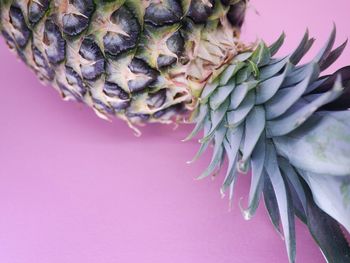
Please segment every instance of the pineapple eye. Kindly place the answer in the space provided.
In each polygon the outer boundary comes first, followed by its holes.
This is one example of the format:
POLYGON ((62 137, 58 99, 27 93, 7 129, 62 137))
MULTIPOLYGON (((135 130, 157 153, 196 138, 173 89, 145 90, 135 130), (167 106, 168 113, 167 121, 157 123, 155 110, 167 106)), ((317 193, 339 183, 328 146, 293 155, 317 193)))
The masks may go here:
POLYGON ((176 31, 173 35, 166 40, 166 45, 169 50, 174 53, 177 57, 173 56, 165 55, 162 54, 158 56, 157 61, 157 67, 160 69, 170 66, 178 61, 178 57, 181 56, 182 53, 184 49, 184 41, 182 36, 181 35, 180 31, 176 31))
POLYGON ((131 80, 128 81, 128 86, 130 91, 133 92, 138 92, 146 88, 150 85, 154 83, 156 81, 158 74, 158 72, 147 65, 143 60, 134 58, 136 59, 133 59, 129 66, 130 71, 135 74, 135 79, 131 80))
POLYGON ((185 111, 183 103, 179 103, 171 106, 165 109, 161 110, 158 111, 153 114, 153 117, 157 119, 162 118, 170 119, 173 116, 177 114, 183 113, 185 111))
POLYGON ((76 36, 83 32, 89 25, 90 19, 94 10, 94 4, 92 0, 70 0, 67 8, 68 13, 64 14, 62 19, 63 31, 66 35, 71 36, 76 36))
POLYGON ((140 32, 140 26, 137 20, 133 15, 126 7, 122 6, 116 11, 112 14, 110 19, 111 21, 110 31, 104 36, 103 40, 105 52, 113 56, 117 56, 121 53, 136 47, 137 42, 140 32))
POLYGON ((166 89, 162 89, 152 94, 149 94, 149 98, 147 100, 147 104, 150 109, 159 108, 163 106, 166 100, 166 89))
POLYGON ((88 36, 86 37, 85 37, 82 43, 79 52, 80 56, 81 55, 84 60, 80 66, 83 78, 89 80, 94 80, 98 78, 104 73, 105 69, 105 61, 102 53, 98 45, 94 41, 92 36, 88 36))
POLYGON ((209 17, 212 13, 214 8, 215 0, 191 0, 191 2, 189 10, 187 15, 196 23, 205 23, 208 19, 209 17))
POLYGON ((28 18, 29 22, 33 25, 37 23, 44 15, 47 10, 48 10, 49 6, 49 0, 30 0, 28 3, 28 18))
POLYGON ((51 20, 53 19, 47 19, 45 23, 44 36, 43 43, 45 44, 46 48, 45 47, 45 52, 50 63, 55 65, 62 62, 65 58, 66 51, 65 50, 66 46, 66 42, 63 38, 58 26, 51 20))
POLYGON ((177 58, 172 56, 163 55, 159 55, 157 59, 157 67, 160 69, 167 67, 173 64, 177 61, 177 58))
POLYGON ((130 97, 131 96, 116 84, 111 82, 105 82, 103 90, 105 94, 106 94, 110 97, 117 97, 122 100, 129 100, 130 97))
POLYGON ((114 110, 118 111, 123 110, 129 107, 130 105, 130 95, 121 88, 116 84, 111 82, 105 82, 104 86, 103 91, 106 95, 107 96, 113 99, 107 99, 114 110), (115 100, 114 98, 118 98, 120 100, 115 100))
POLYGON ((68 88, 63 84, 61 82, 57 81, 57 85, 59 88, 63 97, 64 98, 73 99, 77 101, 82 102, 82 97, 77 93, 75 91, 68 88))
POLYGON ((166 44, 170 51, 171 51, 177 55, 180 56, 184 49, 184 47, 185 43, 183 38, 180 32, 181 31, 176 31, 171 37, 167 39, 166 44))
POLYGON ((147 122, 150 118, 150 114, 137 113, 127 112, 126 111, 126 116, 127 116, 129 120, 139 122, 147 122))
POLYGON ((2 35, 6 41, 6 42, 11 49, 15 48, 15 44, 14 40, 10 35, 8 32, 3 29, 0 31, 2 35))
POLYGON ((65 66, 66 78, 67 82, 74 88, 81 98, 84 97, 87 91, 85 85, 84 85, 82 80, 78 73, 71 67, 67 66, 65 66))
POLYGON ((100 111, 104 113, 106 113, 112 115, 116 112, 114 110, 111 106, 104 103, 102 101, 95 98, 93 98, 94 105, 94 109, 95 108, 100 111))
POLYGON ((39 67, 40 71, 44 78, 50 80, 51 82, 54 78, 55 74, 51 67, 48 64, 48 63, 43 55, 38 48, 33 45, 32 44, 33 57, 35 64, 39 67))
POLYGON ((26 45, 31 35, 31 32, 27 26, 22 12, 21 9, 12 5, 10 8, 9 17, 10 15, 10 22, 16 30, 13 32, 14 38, 17 44, 20 48, 24 48, 26 45))
POLYGON ((165 1, 160 1, 157 3, 152 3, 146 8, 145 15, 144 20, 145 18, 145 22, 150 23, 156 26, 161 26, 167 24, 171 24, 180 22, 183 12, 181 6, 181 4, 176 0, 163 0, 165 1))

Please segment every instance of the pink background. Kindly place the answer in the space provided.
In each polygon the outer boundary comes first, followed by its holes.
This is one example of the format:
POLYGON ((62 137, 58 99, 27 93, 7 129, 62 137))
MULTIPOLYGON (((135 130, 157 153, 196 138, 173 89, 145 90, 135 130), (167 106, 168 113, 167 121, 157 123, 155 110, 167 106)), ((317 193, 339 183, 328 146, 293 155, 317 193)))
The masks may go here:
MULTIPOLYGON (((237 205, 238 198, 246 196, 250 178, 241 176, 236 190, 233 211, 229 213, 227 199, 222 200, 218 191, 223 177, 212 180, 194 181, 195 176, 199 175, 209 160, 209 154, 193 165, 186 164, 198 147, 196 142, 183 143, 179 142, 190 131, 190 127, 182 126, 174 132, 172 126, 153 125, 143 128, 143 136, 137 139, 124 123, 117 120, 111 123, 98 119, 91 110, 77 104, 63 102, 53 89, 41 85, 33 74, 6 49, 4 42, 0 39, 0 86, 1 90, 0 121, 0 262, 5 263, 66 263, 165 262, 240 263, 251 262, 268 263, 287 262, 284 244, 273 230, 262 204, 255 218, 247 222, 243 220, 237 205)), ((324 0, 295 0, 291 1, 268 0, 264 1, 252 1, 243 35, 247 39, 252 40, 259 36, 270 42, 277 38, 283 29, 288 34, 287 43, 281 53, 293 50, 308 25, 312 35, 319 39, 314 47, 320 47, 327 38, 334 20, 338 27, 338 44, 350 35, 349 18, 350 3, 346 0, 335 0, 331 2, 324 0)), ((297 262, 325 262, 311 239, 306 228, 297 223, 297 262)), ((342 58, 336 64, 337 68, 350 62, 350 48, 347 48, 342 58)))

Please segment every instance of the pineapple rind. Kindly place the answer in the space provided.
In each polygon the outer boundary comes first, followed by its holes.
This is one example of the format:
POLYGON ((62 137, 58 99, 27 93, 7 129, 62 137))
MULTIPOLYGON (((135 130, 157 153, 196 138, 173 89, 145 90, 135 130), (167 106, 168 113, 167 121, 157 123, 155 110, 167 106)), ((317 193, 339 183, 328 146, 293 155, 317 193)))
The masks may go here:
POLYGON ((239 42, 239 27, 229 22, 227 16, 230 8, 238 3, 224 5, 218 0, 209 0, 214 4, 204 23, 196 23, 190 15, 192 1, 185 0, 143 1, 128 0, 108 1, 76 0, 0 0, 0 28, 8 44, 38 75, 43 82, 52 85, 62 96, 65 100, 78 100, 93 108, 99 116, 107 119, 113 116, 117 116, 131 123, 150 122, 169 122, 187 117, 184 113, 195 109, 200 92, 208 81, 226 66, 227 62, 246 47, 239 42), (176 10, 177 2, 182 8, 182 16, 174 22, 162 22, 163 16, 157 16, 157 12, 165 12, 170 9, 176 10), (129 98, 114 96, 104 90, 106 81, 116 84, 124 91, 129 94, 129 98), (155 106, 148 104, 152 95, 162 89, 166 89, 165 96, 164 104, 155 106), (64 51, 64 60, 52 64, 47 54, 54 55, 64 51), (86 39, 91 39, 96 47, 82 50, 86 39), (50 33, 53 38, 48 38, 48 28, 55 30, 52 26, 47 24, 49 20, 59 29, 50 33), (178 50, 172 50, 166 41, 174 35, 172 42, 178 50), (55 49, 60 38, 65 44, 64 50, 55 49), (132 66, 134 59, 140 59, 145 63, 132 66), (155 4, 161 5, 156 13, 152 13, 152 9, 155 4), (157 63, 157 59, 163 55, 162 62, 162 68, 157 63), (40 9, 41 13, 34 13, 37 17, 32 18, 33 10, 40 9), (29 8, 34 5, 34 9, 29 8))

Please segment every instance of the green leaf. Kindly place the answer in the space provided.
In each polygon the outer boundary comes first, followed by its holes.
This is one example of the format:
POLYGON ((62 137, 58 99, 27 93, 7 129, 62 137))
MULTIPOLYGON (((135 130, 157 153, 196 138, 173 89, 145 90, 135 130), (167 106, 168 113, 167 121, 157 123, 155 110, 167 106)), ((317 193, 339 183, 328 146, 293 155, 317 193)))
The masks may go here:
POLYGON ((325 70, 335 62, 340 56, 343 52, 346 46, 347 46, 348 41, 347 39, 344 43, 330 53, 325 59, 320 62, 320 67, 321 71, 323 71, 325 70))
POLYGON ((246 162, 250 157, 260 137, 264 130, 265 126, 265 112, 264 107, 260 106, 255 106, 249 114, 246 119, 245 124, 245 137, 243 147, 243 153, 242 162, 246 162))
POLYGON ((276 196, 281 222, 283 229, 286 246, 289 259, 291 263, 295 262, 296 246, 295 233, 294 211, 289 191, 286 187, 285 183, 281 174, 279 168, 277 160, 276 152, 272 143, 268 141, 267 146, 267 151, 265 166, 266 171, 271 181, 274 192, 276 196))
POLYGON ((241 62, 245 62, 246 61, 252 56, 253 52, 245 52, 240 54, 239 54, 233 59, 233 63, 241 62))
POLYGON ((326 58, 327 58, 331 51, 333 46, 334 46, 335 41, 336 37, 336 27, 334 24, 333 27, 332 31, 328 40, 324 46, 319 52, 314 59, 315 62, 322 64, 322 61, 326 58))
POLYGON ((276 137, 273 140, 276 146, 278 153, 288 159, 291 164, 296 167, 314 173, 338 176, 343 176, 350 175, 350 111, 344 111, 342 112, 317 112, 303 125, 296 130, 286 136, 276 137))
POLYGON ((275 76, 260 83, 257 89, 256 90, 256 104, 263 104, 274 96, 281 86, 284 80, 290 69, 290 67, 288 63, 284 70, 280 75, 275 76))
POLYGON ((237 176, 237 172, 235 164, 236 164, 238 157, 238 149, 235 153, 234 149, 232 149, 230 143, 229 143, 226 138, 224 141, 224 146, 226 153, 226 154, 228 157, 228 168, 225 176, 224 181, 221 187, 220 192, 223 197, 227 189, 228 187, 229 189, 230 185, 234 184, 237 176))
POLYGON ((227 152, 228 157, 231 158, 235 158, 239 150, 243 136, 244 132, 244 127, 245 126, 241 125, 234 129, 227 129, 226 138, 229 144, 230 148, 230 152, 227 152))
POLYGON ((252 89, 247 95, 243 101, 236 110, 229 111, 227 114, 227 118, 228 126, 231 128, 237 127, 238 125, 244 121, 247 116, 254 106, 255 104, 255 93, 252 89))
POLYGON ((216 110, 221 106, 231 93, 235 87, 235 80, 233 79, 234 80, 230 80, 227 85, 218 87, 215 92, 214 92, 210 98, 209 102, 211 109, 215 111, 216 110))
POLYGON ((215 141, 213 154, 211 162, 208 167, 198 178, 198 179, 202 179, 208 176, 213 173, 215 169, 221 161, 224 148, 223 147, 223 141, 225 137, 227 128, 225 128, 223 124, 220 128, 215 131, 214 141, 215 139, 215 141))
POLYGON ((327 81, 329 77, 328 76, 324 76, 322 77, 321 77, 317 80, 312 83, 312 84, 308 86, 306 92, 305 90, 305 94, 309 94, 310 93, 318 88, 327 81))
POLYGON ((333 101, 339 97, 343 93, 343 88, 341 84, 341 80, 338 78, 332 90, 329 91, 322 94, 321 95, 317 94, 315 99, 312 101, 299 108, 300 105, 295 104, 294 107, 287 111, 287 112, 277 119, 273 120, 267 122, 267 136, 271 138, 271 137, 282 136, 287 134, 291 132, 299 127, 318 109, 324 105, 333 101))
POLYGON ((248 65, 242 68, 237 72, 236 77, 236 85, 240 84, 248 80, 252 73, 252 67, 248 65))
POLYGON ((250 60, 260 67, 267 65, 270 61, 271 57, 271 54, 269 49, 264 42, 260 42, 258 46, 255 51, 254 51, 252 56, 250 59, 250 60))
POLYGON ((309 31, 307 30, 304 35, 303 39, 295 50, 290 56, 290 62, 295 65, 299 63, 300 61, 308 51, 309 51, 315 40, 313 39, 309 39, 309 31))
POLYGON ((261 135, 259 140, 252 154, 251 159, 251 167, 252 175, 250 188, 249 197, 248 208, 244 210, 241 205, 241 210, 243 217, 247 220, 251 219, 253 215, 254 215, 259 204, 261 194, 263 189, 264 184, 264 180, 265 174, 264 175, 265 152, 265 136, 261 135))
MULTIPOLYGON (((270 176, 265 176, 264 179, 264 189, 263 187, 264 201, 265 205, 268 212, 269 217, 277 233, 283 238, 282 232, 280 228, 280 215, 278 207, 277 201, 271 181, 269 177, 270 176)), ((265 169, 262 173, 266 173, 265 169)))
POLYGON ((208 102, 209 98, 219 85, 219 81, 217 77, 214 81, 206 85, 201 95, 200 102, 202 104, 206 104, 208 102))
POLYGON ((228 84, 226 83, 233 79, 238 71, 243 68, 246 64, 242 62, 235 62, 237 63, 230 64, 224 71, 220 76, 220 85, 222 86, 228 84))
POLYGON ((274 56, 279 50, 283 44, 286 36, 284 32, 280 35, 280 36, 276 42, 275 42, 270 46, 269 47, 271 55, 272 56, 274 56))
POLYGON ((350 185, 350 175, 346 176, 330 176, 326 174, 318 174, 303 170, 299 169, 299 172, 307 183, 310 188, 315 202, 321 209, 340 223, 350 232, 350 205, 344 198, 342 191, 342 186, 346 184, 350 185))
POLYGON ((251 69, 253 75, 255 79, 258 79, 260 74, 259 70, 258 65, 253 62, 254 61, 248 60, 249 65, 251 69))
POLYGON ((274 76, 284 68, 289 61, 289 57, 285 57, 285 58, 274 60, 271 61, 270 64, 260 69, 260 80, 265 80, 270 78, 274 76))
MULTIPOLYGON (((192 163, 198 159, 205 151, 209 145, 213 136, 209 138, 206 141, 202 142, 200 147, 196 154, 192 160, 187 162, 188 164, 192 163)), ((206 116, 203 126, 204 135, 203 135, 204 137, 208 136, 209 133, 211 128, 211 124, 209 116, 206 116)))
POLYGON ((229 164, 225 178, 223 184, 221 188, 221 193, 224 194, 228 187, 229 187, 234 183, 237 176, 236 164, 238 157, 239 149, 243 137, 244 129, 242 125, 234 129, 227 129, 226 134, 226 138, 224 141, 224 145, 226 153, 227 157, 228 155, 229 164))
POLYGON ((249 91, 255 88, 260 83, 257 81, 248 81, 250 82, 245 82, 237 86, 236 87, 231 94, 229 108, 232 109, 237 109, 246 97, 249 91))
POLYGON ((287 160, 283 158, 279 158, 278 160, 279 166, 282 172, 289 181, 291 185, 295 191, 301 203, 303 210, 306 212, 307 203, 303 186, 299 178, 299 176, 292 166, 287 160))
POLYGON ((287 87, 295 85, 302 81, 310 75, 310 67, 315 67, 315 69, 312 73, 311 77, 311 81, 314 81, 318 79, 320 72, 318 64, 314 62, 310 62, 310 63, 300 66, 294 67, 288 75, 287 75, 285 80, 283 84, 284 87, 287 87))
POLYGON ((200 142, 203 142, 209 139, 216 130, 223 120, 226 115, 227 110, 229 105, 229 100, 226 100, 225 102, 221 104, 219 108, 215 111, 211 111, 210 114, 211 121, 212 125, 211 129, 208 135, 201 139, 200 142))
POLYGON ((285 113, 286 111, 296 103, 305 92, 307 88, 312 80, 312 76, 317 72, 319 72, 317 63, 313 63, 308 66, 307 71, 308 73, 304 80, 300 82, 294 86, 286 88, 281 89, 265 104, 267 116, 267 119, 270 120, 278 117, 285 113))
POLYGON ((350 247, 340 228, 338 223, 332 218, 320 209, 315 203, 308 189, 306 196, 307 204, 306 214, 308 220, 307 224, 310 232, 325 256, 327 262, 341 263, 345 263, 350 262, 350 247))
POLYGON ((199 132, 203 129, 204 123, 209 113, 208 105, 199 105, 199 111, 198 115, 195 120, 196 122, 195 128, 193 130, 183 141, 188 141, 195 137, 199 132))

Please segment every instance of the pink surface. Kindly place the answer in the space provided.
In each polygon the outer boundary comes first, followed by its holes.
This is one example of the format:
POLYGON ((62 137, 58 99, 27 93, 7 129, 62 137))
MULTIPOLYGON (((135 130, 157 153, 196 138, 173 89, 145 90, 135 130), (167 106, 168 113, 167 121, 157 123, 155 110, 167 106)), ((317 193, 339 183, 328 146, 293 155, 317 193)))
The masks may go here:
MULTIPOLYGON (((193 165, 186 165, 186 161, 192 157, 198 146, 196 142, 183 143, 179 142, 190 131, 190 127, 181 127, 174 132, 171 126, 154 125, 143 128, 143 136, 136 139, 124 123, 118 120, 111 123, 98 119, 91 110, 77 104, 63 102, 53 89, 41 85, 33 74, 7 50, 2 40, 0 40, 0 84, 1 92, 0 115, 0 263, 129 263, 133 262, 172 263, 184 262, 219 263, 245 262, 274 263, 287 262, 284 244, 273 230, 262 204, 255 218, 247 222, 243 220, 237 205, 238 198, 246 195, 250 179, 246 176, 241 177, 236 190, 233 211, 228 212, 228 201, 221 199, 218 191, 222 179, 198 181, 193 180, 202 171, 209 160, 209 155, 193 165)), ((269 41, 275 40, 283 29, 288 34, 287 43, 282 53, 292 50, 300 39, 307 24, 312 34, 319 39, 314 47, 320 47, 329 34, 333 21, 338 25, 339 43, 350 35, 348 14, 350 6, 348 0, 335 0, 331 3, 324 0, 267 1, 250 1, 260 15, 251 7, 243 34, 246 39, 254 39, 259 36, 269 41)), ((325 262, 304 226, 297 224, 297 262, 325 262)), ((350 62, 350 47, 335 66, 340 67, 350 62)))

